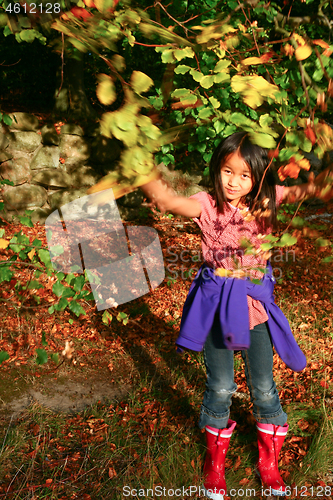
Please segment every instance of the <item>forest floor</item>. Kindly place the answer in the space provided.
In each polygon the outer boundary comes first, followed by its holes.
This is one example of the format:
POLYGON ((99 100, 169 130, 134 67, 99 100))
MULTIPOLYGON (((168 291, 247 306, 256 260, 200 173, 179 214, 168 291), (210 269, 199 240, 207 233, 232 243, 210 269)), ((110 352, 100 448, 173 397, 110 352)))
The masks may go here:
MULTIPOLYGON (((10 304, 11 290, 5 283, 1 294, 7 300, 0 308, 0 351, 7 351, 11 358, 1 363, 0 398, 0 498, 21 499, 73 499, 88 500, 134 498, 202 498, 202 468, 205 452, 204 434, 196 427, 205 385, 205 372, 202 354, 191 352, 176 354, 174 344, 179 328, 182 309, 191 281, 201 264, 200 233, 195 223, 186 219, 164 216, 145 209, 135 224, 154 227, 159 233, 166 269, 166 279, 154 291, 117 309, 109 326, 102 323, 102 313, 88 302, 84 306, 86 313, 78 318, 67 310, 50 314, 47 309, 56 299, 51 291, 54 281, 46 276, 43 289, 37 291, 41 300, 39 305, 19 316, 10 304), (41 347, 49 353, 49 361, 41 365, 36 364, 36 351, 41 347), (74 350, 72 359, 61 358, 66 341, 72 341, 74 350), (115 318, 120 310, 130 316, 126 326, 115 318), (51 361, 51 353, 59 353, 60 364, 51 361)), ((278 280, 275 290, 276 301, 288 318, 295 336, 307 358, 307 367, 300 373, 292 372, 274 353, 274 375, 290 428, 280 458, 281 473, 290 488, 288 498, 312 498, 333 499, 333 382, 332 263, 322 263, 322 258, 331 254, 331 247, 316 247, 314 239, 302 238, 297 248, 271 256, 278 280)), ((265 498, 254 472, 257 451, 255 430, 241 356, 239 352, 235 357, 235 380, 238 386, 230 416, 238 423, 231 442, 226 465, 230 498, 265 498)), ((310 205, 300 213, 315 225, 325 239, 331 236, 333 206, 310 205)), ((33 228, 6 226, 6 238, 20 230, 32 239, 39 238, 46 244, 44 227, 37 224, 33 228)), ((285 212, 287 219, 292 211, 287 205, 285 212)), ((287 224, 280 224, 282 232, 287 224)))

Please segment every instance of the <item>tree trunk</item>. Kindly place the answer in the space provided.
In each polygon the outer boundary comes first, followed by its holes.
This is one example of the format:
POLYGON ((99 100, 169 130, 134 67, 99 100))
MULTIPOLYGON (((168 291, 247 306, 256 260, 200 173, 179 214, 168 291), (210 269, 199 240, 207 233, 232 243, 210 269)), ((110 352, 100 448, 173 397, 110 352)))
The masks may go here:
POLYGON ((97 114, 91 105, 86 95, 84 85, 84 54, 76 49, 72 49, 70 55, 66 50, 64 55, 65 57, 63 71, 63 80, 61 76, 62 70, 61 65, 58 71, 58 84, 55 93, 55 102, 52 115, 53 114, 54 118, 61 118, 69 120, 86 122, 96 120, 97 114))

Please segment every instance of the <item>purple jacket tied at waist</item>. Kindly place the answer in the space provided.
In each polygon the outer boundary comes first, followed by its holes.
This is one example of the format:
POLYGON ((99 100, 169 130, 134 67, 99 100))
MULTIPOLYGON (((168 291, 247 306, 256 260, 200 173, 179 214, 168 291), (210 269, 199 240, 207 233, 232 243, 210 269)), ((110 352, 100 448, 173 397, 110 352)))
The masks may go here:
POLYGON ((262 303, 268 316, 268 327, 276 352, 289 368, 295 371, 302 371, 306 365, 306 358, 295 340, 287 320, 280 308, 275 304, 273 293, 275 280, 272 274, 272 266, 268 261, 266 273, 260 284, 254 284, 248 279, 225 278, 214 275, 214 270, 205 264, 201 266, 192 284, 184 305, 179 336, 176 341, 176 345, 196 351, 201 351, 211 329, 219 331, 222 336, 226 348, 233 350, 246 350, 250 344, 249 315, 248 310, 247 295, 262 303))

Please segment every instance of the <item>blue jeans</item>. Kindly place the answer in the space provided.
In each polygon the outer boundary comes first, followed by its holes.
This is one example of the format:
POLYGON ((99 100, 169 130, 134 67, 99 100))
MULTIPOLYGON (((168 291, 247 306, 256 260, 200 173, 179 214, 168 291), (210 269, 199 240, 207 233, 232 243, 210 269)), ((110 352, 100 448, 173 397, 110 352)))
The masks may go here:
MULTIPOLYGON (((272 371, 273 367, 273 358, 272 343, 266 323, 257 325, 254 329, 250 330, 251 342, 249 349, 241 351, 242 357, 245 363, 245 373, 253 407, 253 415, 258 422, 283 426, 287 420, 287 415, 283 412, 274 380, 272 371)), ((207 382, 198 427, 203 428, 208 425, 218 429, 226 428, 229 418, 232 395, 237 391, 237 386, 234 381, 234 351, 224 348, 220 334, 210 332, 204 347, 204 356, 207 373, 207 382)))

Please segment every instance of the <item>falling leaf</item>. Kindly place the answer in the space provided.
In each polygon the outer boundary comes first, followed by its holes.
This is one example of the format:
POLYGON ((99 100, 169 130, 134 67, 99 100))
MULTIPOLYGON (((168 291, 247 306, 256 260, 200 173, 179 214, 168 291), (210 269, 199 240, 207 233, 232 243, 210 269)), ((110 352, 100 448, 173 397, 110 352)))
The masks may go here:
POLYGON ((312 50, 310 46, 308 45, 302 45, 297 48, 295 52, 295 56, 297 61, 301 61, 307 59, 312 54, 312 50))
POLYGON ((278 175, 280 180, 283 181, 288 177, 290 177, 296 179, 298 176, 300 169, 300 168, 296 162, 292 159, 291 158, 292 161, 286 165, 285 166, 281 166, 278 171, 278 175))
POLYGON ((283 50, 286 55, 290 57, 294 54, 295 50, 288 42, 287 44, 283 46, 283 50))
POLYGON ((227 269, 221 268, 217 268, 214 274, 221 277, 227 277, 231 275, 232 273, 233 272, 227 269))
POLYGON ((302 159, 297 161, 297 165, 301 168, 308 171, 311 167, 309 160, 308 160, 305 158, 302 159))

